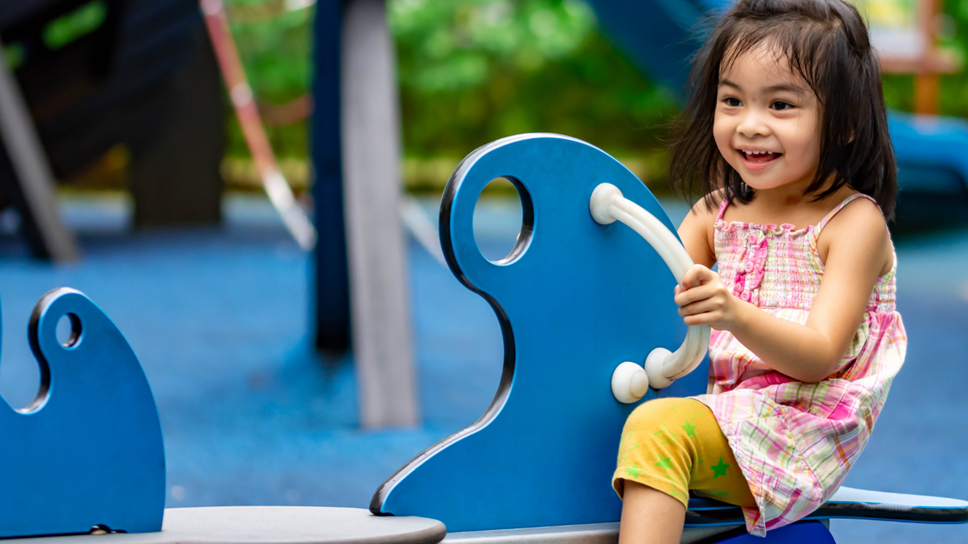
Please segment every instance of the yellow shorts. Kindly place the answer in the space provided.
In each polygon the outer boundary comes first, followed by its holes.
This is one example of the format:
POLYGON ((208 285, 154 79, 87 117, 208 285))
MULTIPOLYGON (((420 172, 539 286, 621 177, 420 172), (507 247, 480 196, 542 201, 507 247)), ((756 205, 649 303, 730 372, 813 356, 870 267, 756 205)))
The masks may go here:
POLYGON ((733 453, 712 412, 698 400, 684 398, 666 398, 649 401, 636 408, 627 420, 622 434, 616 471, 613 476, 613 486, 621 498, 625 480, 634 481, 665 493, 679 500, 688 508, 689 489, 701 495, 727 503, 747 507, 756 507, 747 482, 736 463, 733 453))

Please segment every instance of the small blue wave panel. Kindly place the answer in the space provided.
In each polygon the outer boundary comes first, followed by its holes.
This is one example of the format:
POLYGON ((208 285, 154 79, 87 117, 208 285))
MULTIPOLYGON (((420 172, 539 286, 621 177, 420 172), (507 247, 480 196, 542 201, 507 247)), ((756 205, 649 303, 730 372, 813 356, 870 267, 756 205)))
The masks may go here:
POLYGON ((165 497, 165 462, 161 427, 154 399, 138 359, 119 330, 98 306, 77 290, 62 288, 47 292, 35 306, 29 326, 29 341, 40 368, 40 388, 35 400, 27 407, 16 411, 3 401, 0 411, 0 537, 87 533, 96 525, 131 533, 161 530, 165 497), (58 322, 62 333, 58 339, 58 322))

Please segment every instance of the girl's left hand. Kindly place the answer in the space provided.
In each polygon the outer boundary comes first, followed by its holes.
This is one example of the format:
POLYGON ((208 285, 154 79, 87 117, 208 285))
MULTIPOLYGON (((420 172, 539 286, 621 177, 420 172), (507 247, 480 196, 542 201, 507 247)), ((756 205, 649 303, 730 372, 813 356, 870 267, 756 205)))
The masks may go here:
POLYGON ((740 301, 730 293, 717 273, 702 265, 693 265, 685 274, 681 285, 676 285, 675 292, 675 303, 680 306, 679 314, 684 317, 685 324, 689 326, 700 325, 708 325, 719 330, 731 330, 737 323, 737 312, 740 301))

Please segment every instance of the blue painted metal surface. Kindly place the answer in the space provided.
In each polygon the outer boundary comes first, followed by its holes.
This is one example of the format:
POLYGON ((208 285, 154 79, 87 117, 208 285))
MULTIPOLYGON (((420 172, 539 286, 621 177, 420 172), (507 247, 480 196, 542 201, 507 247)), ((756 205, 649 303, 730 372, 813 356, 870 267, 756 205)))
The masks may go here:
POLYGON ((152 394, 136 356, 113 322, 87 297, 73 289, 60 288, 45 294, 35 306, 29 328, 30 344, 40 366, 41 386, 35 401, 18 412, 5 403, 0 408, 0 433, 3 437, 0 460, 0 537, 88 532, 95 525, 105 525, 116 531, 145 532, 161 530, 165 495, 165 461, 160 423, 152 394), (66 315, 72 327, 64 347, 57 337, 58 322, 66 315))
MULTIPOLYGON (((441 441, 413 459, 382 485, 370 505, 376 514, 417 515, 442 520, 452 532, 618 521, 622 504, 610 486, 622 424, 635 405, 621 405, 611 395, 610 380, 614 367, 626 360, 642 363, 653 348, 678 349, 686 330, 672 298, 675 279, 659 256, 641 237, 622 224, 598 225, 589 214, 589 198, 598 183, 609 182, 676 232, 658 202, 632 173, 604 152, 584 142, 556 135, 522 135, 487 144, 464 159, 446 186, 441 208, 440 236, 449 267, 465 286, 483 296, 495 310, 502 328, 505 356, 502 380, 491 406, 475 424, 441 441), (522 198, 524 225, 515 249, 501 262, 484 259, 474 239, 473 215, 481 189, 498 176, 512 180, 522 198)), ((699 369, 658 393, 662 396, 682 396, 706 392, 707 361, 699 369)))
POLYGON ((748 534, 743 534, 722 540, 720 544, 835 544, 835 540, 828 529, 821 522, 803 522, 769 531, 765 538, 753 536, 748 534))

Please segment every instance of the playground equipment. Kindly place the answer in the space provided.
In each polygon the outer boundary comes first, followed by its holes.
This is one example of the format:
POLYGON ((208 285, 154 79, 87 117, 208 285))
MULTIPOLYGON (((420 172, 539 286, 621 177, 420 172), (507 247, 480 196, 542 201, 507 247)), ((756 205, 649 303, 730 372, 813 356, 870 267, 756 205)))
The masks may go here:
POLYGON ((363 426, 374 427, 417 424, 420 418, 414 374, 404 236, 399 220, 401 188, 399 168, 401 151, 394 54, 386 17, 385 0, 352 0, 345 2, 318 2, 315 15, 316 67, 312 150, 315 176, 313 191, 318 238, 314 258, 315 335, 317 348, 329 351, 344 351, 353 345, 363 426))
MULTIPOLYGON (((612 393, 619 402, 629 403, 640 400, 650 386, 656 389, 666 388, 675 380, 693 371, 704 359, 710 340, 710 326, 691 326, 682 345, 675 353, 661 347, 653 349, 649 354, 641 371, 634 363, 624 362, 612 374, 612 393)), ((652 215, 624 197, 618 188, 608 183, 602 183, 594 189, 590 202, 590 213, 597 223, 605 225, 620 221, 642 236, 655 250, 672 272, 677 283, 681 283, 686 272, 694 263, 676 236, 652 215)))
POLYGON ((5 492, 0 500, 0 537, 89 532, 95 525, 133 532, 160 531, 166 490, 164 454, 160 424, 151 391, 135 354, 109 318, 89 299, 75 290, 63 288, 46 293, 35 306, 29 326, 30 345, 40 366, 41 384, 38 394, 28 407, 15 412, 5 401, 0 408, 0 424, 7 446, 0 455, 5 492), (58 322, 69 325, 69 333, 58 339, 58 322))
POLYGON ((200 4, 210 39, 219 62, 220 68, 242 131, 259 173, 266 195, 299 245, 306 251, 312 251, 317 235, 314 227, 297 201, 289 185, 279 168, 269 140, 261 121, 252 90, 247 80, 243 66, 229 28, 222 0, 201 0, 200 4))
POLYGON ((16 537, 35 537, 22 541, 36 543, 38 536, 59 536, 59 541, 129 543, 284 543, 288 544, 371 543, 432 544, 441 540, 447 531, 439 521, 420 518, 380 518, 363 509, 299 507, 236 507, 164 509, 166 492, 164 451, 160 423, 152 393, 137 358, 117 327, 90 299, 74 289, 60 288, 45 294, 34 308, 29 327, 29 342, 40 367, 41 387, 34 401, 22 410, 0 407, 0 426, 7 446, 0 451, 0 468, 5 489, 0 501, 0 537, 17 543, 16 537))
MULTIPOLYGON (((450 528, 449 540, 481 543, 514 542, 614 542, 621 504, 609 485, 622 424, 634 405, 617 401, 614 392, 636 389, 613 374, 623 362, 641 362, 658 348, 673 349, 688 335, 669 293, 682 267, 670 221, 646 187, 622 165, 597 148, 569 137, 537 134, 512 137, 485 146, 466 157, 450 181, 441 208, 441 241, 449 266, 461 282, 484 297, 494 309, 502 327, 505 349, 504 373, 494 401, 478 422, 434 445, 401 468, 376 491, 370 511, 349 508, 241 507, 163 509, 164 461, 158 418, 147 382, 122 334, 92 302, 74 290, 60 289, 45 295, 35 309, 29 336, 41 366, 42 388, 37 400, 21 414, 8 414, 0 423, 17 445, 0 453, 12 481, 6 510, 20 515, 0 516, 0 537, 85 533, 93 527, 132 534, 70 536, 70 544, 156 542, 315 544, 338 542, 434 543, 450 528), (524 220, 519 241, 507 257, 493 262, 482 256, 473 237, 473 211, 482 188, 499 176, 509 179, 521 195, 524 220), (58 321, 70 329, 58 338, 58 321), (640 239, 640 234, 658 246, 656 251, 640 239)), ((845 517, 946 523, 968 521, 968 501, 843 489, 805 522, 769 532, 767 542, 833 542, 822 520, 845 517)), ((761 542, 746 535, 739 509, 716 501, 692 499, 683 542, 761 542)), ((675 377, 666 388, 648 390, 645 398, 705 392, 707 366, 701 353, 687 347, 661 365, 653 386, 675 377)))
MULTIPOLYGON (((388 479, 374 495, 370 510, 379 514, 428 516, 443 521, 449 529, 448 540, 475 542, 577 542, 608 541, 616 535, 621 505, 610 485, 622 425, 634 406, 615 399, 636 388, 631 377, 615 379, 614 370, 628 360, 640 363, 658 349, 673 349, 687 333, 671 297, 672 288, 688 263, 675 258, 673 226, 647 188, 619 162, 587 143, 557 135, 529 134, 502 139, 477 149, 462 161, 446 186, 441 205, 440 236, 448 266, 459 280, 490 303, 501 325, 505 349, 504 372, 494 401, 478 421, 425 450, 388 479), (473 215, 479 194, 492 179, 506 177, 520 193, 524 220, 517 243, 506 258, 492 262, 483 257, 473 237, 473 215), (642 243, 640 234, 656 247, 642 243)), ((883 519, 928 522, 968 522, 968 501, 840 489, 809 521, 769 532, 767 542, 834 542, 822 521, 837 518, 883 519)), ((750 536, 733 536, 743 521, 740 508, 704 499, 691 499, 684 541, 732 537, 729 542, 762 542, 750 536)), ((676 366, 647 380, 665 388, 648 390, 645 399, 706 393, 708 367, 704 359, 698 366, 685 345, 676 366)))

